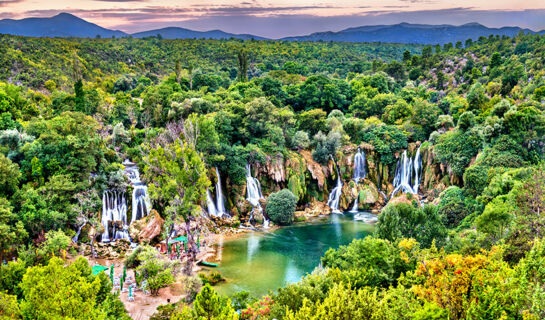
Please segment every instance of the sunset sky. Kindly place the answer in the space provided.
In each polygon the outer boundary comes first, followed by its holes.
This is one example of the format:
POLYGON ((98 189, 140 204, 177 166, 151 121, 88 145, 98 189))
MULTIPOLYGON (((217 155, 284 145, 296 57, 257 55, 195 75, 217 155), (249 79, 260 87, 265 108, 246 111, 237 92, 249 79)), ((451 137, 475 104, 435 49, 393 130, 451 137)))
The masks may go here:
POLYGON ((49 17, 61 12, 69 12, 89 21, 111 29, 119 29, 128 33, 170 26, 176 26, 199 30, 219 29, 235 33, 247 33, 274 38, 305 34, 320 31, 335 31, 355 26, 381 24, 390 24, 402 22, 436 24, 453 24, 457 25, 470 22, 478 22, 490 27, 511 26, 518 26, 535 30, 545 29, 545 0, 449 0, 345 0, 341 1, 283 0, 242 0, 238 1, 218 0, 213 1, 205 0, 73 0, 69 1, 53 0, 44 1, 34 0, 0 0, 0 18, 49 17))

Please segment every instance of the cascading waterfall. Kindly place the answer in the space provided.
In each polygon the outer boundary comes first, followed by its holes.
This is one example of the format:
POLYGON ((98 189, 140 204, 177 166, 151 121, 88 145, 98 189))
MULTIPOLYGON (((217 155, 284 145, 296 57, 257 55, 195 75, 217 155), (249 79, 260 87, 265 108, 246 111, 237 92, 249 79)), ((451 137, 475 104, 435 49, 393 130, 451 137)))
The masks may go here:
POLYGON ((147 186, 141 183, 133 185, 132 202, 132 216, 131 223, 135 221, 143 218, 148 215, 151 210, 151 205, 147 190, 147 186))
POLYGON ((125 196, 125 193, 117 190, 108 190, 103 193, 103 200, 102 217, 101 222, 105 230, 102 236, 102 242, 108 242, 123 239, 130 240, 127 223, 127 208, 125 196), (112 227, 110 231, 110 222, 112 222, 112 227))
MULTIPOLYGON (((127 205, 125 192, 114 190, 106 190, 103 195, 103 205, 101 222, 105 230, 102 236, 102 242, 106 242, 115 241, 121 239, 126 239, 130 241, 130 237, 128 232, 127 215, 127 205)), ((147 187, 140 179, 140 174, 135 163, 125 160, 122 164, 126 167, 124 172, 133 187, 132 200, 132 212, 131 223, 148 215, 151 210, 151 203, 147 191, 147 187)))
POLYGON ((407 151, 405 150, 402 155, 401 159, 399 159, 396 168, 395 175, 393 183, 394 189, 390 197, 390 200, 392 198, 400 191, 407 193, 417 194, 421 178, 422 164, 420 151, 419 147, 415 155, 412 159, 407 155, 407 151))
POLYGON ((414 180, 413 189, 414 193, 418 194, 419 186, 421 181, 422 163, 421 155, 420 150, 421 146, 419 146, 415 155, 414 162, 413 160, 414 172, 414 180))
MULTIPOLYGON (((259 181, 257 178, 252 177, 250 164, 247 164, 246 167, 247 172, 246 176, 247 188, 247 199, 253 207, 249 221, 252 221, 254 216, 254 210, 258 209, 258 212, 262 212, 262 208, 260 203, 260 199, 264 199, 259 181)), ((263 227, 267 228, 269 225, 269 221, 265 215, 262 217, 264 218, 263 227)))
POLYGON ((360 195, 356 196, 353 207, 352 208, 350 211, 352 213, 356 213, 358 212, 359 202, 359 196, 360 195))
POLYGON ((354 173, 353 180, 358 184, 360 179, 365 179, 367 175, 366 164, 366 157, 365 152, 362 152, 358 147, 357 152, 354 156, 354 173))
POLYGON ((224 199, 223 192, 222 194, 221 177, 218 168, 216 167, 217 182, 216 185, 216 205, 217 213, 219 216, 228 215, 228 214, 225 208, 224 199))
POLYGON ((339 209, 338 208, 342 191, 343 184, 342 181, 340 174, 339 169, 332 155, 330 155, 330 157, 333 161, 336 169, 337 175, 337 183, 336 187, 332 190, 329 196, 327 204, 332 210, 335 213, 341 213, 339 209))
POLYGON ((209 189, 207 189, 207 207, 209 215, 217 217, 218 215, 218 213, 214 199, 213 199, 209 189))
POLYGON ((132 212, 131 223, 144 217, 148 215, 151 210, 151 202, 147 191, 147 187, 140 179, 140 174, 137 165, 127 159, 122 163, 125 167, 125 174, 129 179, 133 187, 132 200, 132 212))
MULTIPOLYGON (((354 156, 354 172, 353 179, 358 186, 360 179, 365 179, 367 175, 366 164, 366 159, 365 152, 363 152, 358 148, 356 153, 354 156)), ((353 207, 350 212, 358 212, 359 196, 359 194, 355 199, 353 207)))
POLYGON ((81 233, 82 228, 87 224, 87 220, 83 220, 85 221, 79 226, 77 231, 75 235, 72 237, 72 241, 75 243, 77 243, 78 240, 81 233))

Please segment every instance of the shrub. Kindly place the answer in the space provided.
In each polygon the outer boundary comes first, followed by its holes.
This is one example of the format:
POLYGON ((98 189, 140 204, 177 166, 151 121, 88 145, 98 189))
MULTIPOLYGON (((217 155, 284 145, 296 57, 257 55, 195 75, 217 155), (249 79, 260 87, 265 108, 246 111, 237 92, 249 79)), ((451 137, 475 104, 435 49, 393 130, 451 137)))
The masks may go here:
POLYGON ((443 191, 440 196, 440 201, 438 205, 438 212, 442 217, 447 227, 456 227, 468 214, 472 213, 466 205, 465 200, 462 189, 458 187, 452 186, 443 191))
POLYGON ((397 204, 388 204, 382 211, 379 216, 375 235, 380 238, 395 242, 403 238, 414 238, 424 247, 430 247, 434 239, 437 246, 442 246, 446 240, 447 231, 434 205, 429 205, 419 208, 410 205, 405 203, 399 203, 397 204))
POLYGON ((359 280, 369 286, 381 286, 386 287, 394 283, 401 273, 407 270, 407 265, 403 263, 398 249, 389 240, 377 239, 369 236, 363 239, 356 239, 346 246, 340 246, 337 250, 329 249, 322 259, 323 267, 338 268, 342 271, 353 271, 363 273, 359 277, 364 278, 359 280))
POLYGON ((266 212, 270 219, 274 222, 281 225, 290 225, 293 221, 294 214, 296 207, 297 199, 293 193, 287 189, 282 190, 272 194, 268 196, 266 207, 266 212))
POLYGON ((320 163, 324 164, 329 161, 329 156, 335 154, 341 145, 342 137, 339 132, 330 132, 326 137, 322 132, 318 132, 314 137, 315 149, 312 153, 314 160, 320 163))
POLYGON ((293 137, 292 142, 292 148, 297 150, 306 149, 310 146, 310 141, 308 133, 303 131, 297 131, 293 137))

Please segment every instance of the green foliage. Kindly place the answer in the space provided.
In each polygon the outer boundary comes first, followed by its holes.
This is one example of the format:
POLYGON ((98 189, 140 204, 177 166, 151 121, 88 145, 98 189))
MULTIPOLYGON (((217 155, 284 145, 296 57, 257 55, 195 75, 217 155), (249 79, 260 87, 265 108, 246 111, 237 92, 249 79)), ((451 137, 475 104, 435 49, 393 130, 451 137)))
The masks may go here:
POLYGON ((296 209, 297 199, 291 191, 287 189, 283 189, 275 193, 270 194, 267 199, 267 203, 265 209, 268 216, 272 221, 280 225, 290 225, 293 221, 295 209, 296 209))
POLYGON ((351 244, 339 247, 337 250, 329 249, 322 259, 323 267, 338 268, 343 271, 354 270, 362 273, 363 283, 370 286, 387 286, 394 283, 401 272, 405 271, 408 266, 402 262, 398 249, 387 240, 377 239, 370 237, 353 240, 351 244))
MULTIPOLYGON (((101 282, 99 278, 91 275, 91 270, 86 259, 80 257, 70 265, 64 267, 64 262, 58 258, 51 259, 48 265, 32 267, 25 274, 21 283, 24 298, 20 303, 21 312, 25 318, 42 319, 76 319, 80 318, 95 319, 106 319, 108 313, 98 301, 98 294, 101 289, 101 282)), ((113 315, 115 318, 124 316, 124 309, 122 314, 113 315)))
POLYGON ((173 320, 198 320, 202 319, 221 320, 235 320, 239 318, 232 306, 230 300, 217 294, 211 286, 205 285, 197 296, 193 304, 193 309, 183 306, 181 311, 173 314, 171 318, 173 320))
POLYGON ((137 259, 140 263, 136 270, 142 278, 137 280, 141 283, 146 280, 147 285, 146 287, 152 295, 158 295, 160 289, 169 285, 174 282, 175 276, 179 273, 180 265, 179 261, 171 261, 160 255, 154 247, 146 246, 139 253, 137 259))
POLYGON ((314 142, 315 148, 312 153, 314 160, 320 163, 324 164, 328 162, 331 156, 335 155, 337 151, 340 147, 342 138, 340 133, 332 131, 326 136, 320 130, 314 137, 314 142))
POLYGON ((438 213, 443 219, 446 226, 450 228, 456 227, 466 216, 472 213, 472 206, 469 205, 469 200, 463 195, 463 190, 457 187, 453 186, 443 191, 440 196, 440 201, 437 207, 438 213))
POLYGON ((395 127, 391 126, 377 126, 366 131, 363 135, 363 141, 367 142, 373 145, 380 158, 380 162, 389 166, 393 165, 396 161, 395 153, 407 147, 407 138, 405 134, 395 127))
POLYGON ((398 204, 388 204, 380 213, 377 226, 375 232, 375 236, 379 238, 395 242, 403 238, 414 238, 424 247, 430 247, 434 241, 436 246, 443 246, 446 239, 447 231, 434 205, 427 205, 423 207, 416 208, 411 205, 403 203, 398 204))
POLYGON ((454 174, 459 176, 463 176, 464 171, 471 161, 472 158, 476 156, 481 145, 481 139, 477 132, 470 130, 466 132, 456 130, 454 131, 450 131, 440 136, 438 140, 439 140, 435 147, 435 154, 438 161, 450 165, 454 174))

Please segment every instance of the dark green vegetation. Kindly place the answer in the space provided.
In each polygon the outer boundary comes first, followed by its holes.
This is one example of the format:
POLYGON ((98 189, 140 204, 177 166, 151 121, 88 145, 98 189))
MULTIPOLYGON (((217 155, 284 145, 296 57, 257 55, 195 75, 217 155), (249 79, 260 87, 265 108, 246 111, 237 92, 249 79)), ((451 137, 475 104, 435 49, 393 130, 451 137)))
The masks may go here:
MULTIPOLYGON (((52 296, 47 304, 42 301, 50 293, 35 291, 47 284, 49 273, 62 274, 81 264, 63 266, 55 256, 62 256, 77 228, 86 223, 78 242, 92 245, 102 232, 100 221, 101 194, 105 189, 126 190, 122 160, 128 158, 139 163, 154 200, 153 206, 166 221, 161 239, 168 237, 171 225, 185 223, 186 231, 199 216, 216 165, 225 179, 226 206, 235 219, 248 220, 249 205, 245 198, 245 163, 252 164, 266 197, 285 188, 292 193, 299 208, 325 201, 337 178, 329 154, 335 155, 344 185, 340 207, 346 209, 358 195, 361 205, 381 207, 383 201, 377 190, 391 192, 395 164, 403 150, 421 146, 424 166, 421 194, 437 204, 419 207, 419 195, 405 195, 388 203, 379 219, 376 235, 325 255, 323 262, 326 269, 279 290, 270 298, 238 305, 245 309, 241 318, 259 312, 263 318, 310 319, 405 319, 445 318, 458 319, 543 319, 543 237, 545 198, 544 150, 545 146, 545 37, 521 35, 513 39, 494 37, 421 49, 413 46, 322 43, 214 41, 170 41, 157 39, 89 40, 37 39, 1 36, 0 51, 0 131, 0 258, 17 260, 0 268, 2 298, 11 317, 33 319, 49 312, 58 299, 52 296), (366 150, 369 175, 359 186, 353 186, 350 162, 357 145, 366 150)), ((73 313, 54 313, 53 318, 78 318, 83 311, 85 319, 124 318, 117 299, 100 296, 100 280, 81 267, 81 276, 65 285, 82 284, 73 313)), ((235 317, 229 301, 207 288, 196 296, 195 309, 181 308, 175 318, 235 317)), ((273 222, 289 223, 294 216, 273 210, 276 201, 271 201, 273 222)), ((152 277, 160 284, 168 283, 171 277, 152 264, 152 277)))

